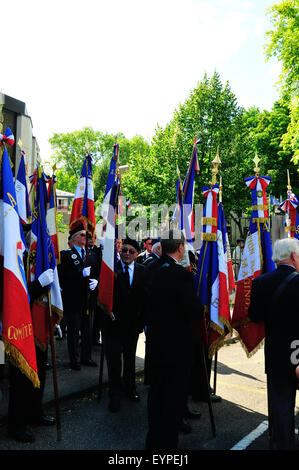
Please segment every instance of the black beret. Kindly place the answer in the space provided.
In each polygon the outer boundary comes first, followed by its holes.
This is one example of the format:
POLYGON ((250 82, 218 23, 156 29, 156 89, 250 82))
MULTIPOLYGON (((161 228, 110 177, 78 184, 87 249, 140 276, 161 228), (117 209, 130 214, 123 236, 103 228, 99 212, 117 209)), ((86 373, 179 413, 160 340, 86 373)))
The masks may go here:
POLYGON ((127 238, 123 240, 122 245, 123 245, 127 244, 132 246, 137 250, 135 251, 140 252, 140 247, 139 243, 135 240, 128 237, 127 238))
POLYGON ((73 229, 69 231, 69 239, 76 233, 80 231, 86 230, 85 229, 85 225, 84 227, 83 223, 81 223, 78 225, 73 229))

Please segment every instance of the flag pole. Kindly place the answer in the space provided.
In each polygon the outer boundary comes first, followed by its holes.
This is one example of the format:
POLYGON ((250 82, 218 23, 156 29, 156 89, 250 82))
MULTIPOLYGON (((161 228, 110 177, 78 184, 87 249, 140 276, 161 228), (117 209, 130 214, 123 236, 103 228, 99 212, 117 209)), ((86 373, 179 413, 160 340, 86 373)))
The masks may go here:
MULTIPOLYGON (((102 334, 102 341, 100 359, 99 375, 98 388, 98 401, 100 401, 102 396, 103 380, 104 361, 105 355, 105 334, 104 327, 103 325, 102 334)), ((119 167, 119 151, 117 151, 116 156, 116 167, 115 182, 116 180, 117 175, 119 178, 120 184, 121 182, 121 177, 119 167)), ((116 212, 115 217, 116 217, 118 209, 118 203, 116 206, 116 212)), ((115 245, 113 249, 116 249, 115 245)), ((118 195, 117 193, 117 197, 118 199, 118 195)), ((115 144, 113 145, 116 145, 116 141, 115 144)))
POLYGON ((48 296, 49 326, 50 336, 51 350, 52 362, 53 380, 55 400, 56 416, 57 441, 61 441, 61 428, 60 409, 59 405, 58 384, 57 379, 56 356, 53 329, 52 317, 51 298, 51 291, 52 290, 48 289, 48 296))
MULTIPOLYGON (((215 158, 212 162, 213 167, 212 174, 212 185, 215 185, 216 183, 218 171, 218 167, 220 166, 221 162, 220 158, 219 157, 219 150, 217 149, 216 157, 215 158)), ((214 357, 214 379, 212 395, 216 395, 217 374, 218 356, 218 351, 216 351, 214 357)), ((220 177, 219 194, 219 202, 222 202, 222 177, 220 177)))

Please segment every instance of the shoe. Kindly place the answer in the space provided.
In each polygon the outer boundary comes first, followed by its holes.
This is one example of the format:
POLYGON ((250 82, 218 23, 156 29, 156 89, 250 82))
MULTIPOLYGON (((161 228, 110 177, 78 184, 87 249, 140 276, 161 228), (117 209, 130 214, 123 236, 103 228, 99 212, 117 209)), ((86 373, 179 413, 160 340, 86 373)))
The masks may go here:
POLYGON ((72 364, 72 362, 70 366, 72 370, 80 371, 81 369, 81 365, 78 363, 76 363, 72 364))
MULTIPOLYGON (((198 396, 192 396, 192 399, 197 402, 208 402, 208 399, 206 397, 198 396)), ((213 403, 219 402, 223 399, 219 396, 211 393, 210 398, 211 402, 215 402, 213 403)))
POLYGON ((48 426, 55 425, 56 423, 56 419, 52 416, 44 415, 40 415, 42 416, 39 416, 30 420, 31 425, 32 424, 44 426, 48 426))
POLYGON ((109 403, 108 408, 110 412, 118 412, 120 409, 120 401, 119 397, 113 396, 110 399, 109 403))
POLYGON ((26 426, 27 427, 25 427, 21 429, 11 429, 8 431, 8 435, 14 439, 19 442, 28 443, 32 443, 35 441, 35 437, 30 428, 26 426))
POLYGON ((220 396, 213 394, 210 395, 211 402, 217 403, 215 402, 221 402, 222 400, 222 398, 220 396))
POLYGON ((191 419, 200 419, 201 417, 201 411, 196 409, 194 409, 190 410, 187 406, 186 414, 185 412, 185 417, 191 419))
POLYGON ((187 420, 186 418, 183 418, 181 423, 179 427, 179 432, 184 434, 188 434, 192 432, 192 428, 190 424, 187 420))
POLYGON ((140 401, 140 397, 136 391, 137 390, 132 390, 134 391, 127 392, 127 395, 130 400, 136 402, 140 401))
POLYGON ((97 367, 97 363, 91 359, 89 359, 85 361, 82 361, 82 364, 86 366, 95 367, 97 367))

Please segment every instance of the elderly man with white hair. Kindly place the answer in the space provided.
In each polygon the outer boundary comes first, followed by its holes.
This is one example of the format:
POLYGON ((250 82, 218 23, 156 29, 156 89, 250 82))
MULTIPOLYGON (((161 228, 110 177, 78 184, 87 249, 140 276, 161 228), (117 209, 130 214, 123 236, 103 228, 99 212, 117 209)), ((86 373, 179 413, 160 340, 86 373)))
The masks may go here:
POLYGON ((277 266, 274 271, 259 276, 252 280, 251 301, 248 313, 250 319, 254 322, 264 322, 265 328, 265 371, 267 375, 269 422, 269 433, 273 450, 288 450, 295 449, 295 422, 294 415, 297 381, 295 372, 299 357, 299 241, 293 237, 275 241, 273 253, 273 260, 277 266))

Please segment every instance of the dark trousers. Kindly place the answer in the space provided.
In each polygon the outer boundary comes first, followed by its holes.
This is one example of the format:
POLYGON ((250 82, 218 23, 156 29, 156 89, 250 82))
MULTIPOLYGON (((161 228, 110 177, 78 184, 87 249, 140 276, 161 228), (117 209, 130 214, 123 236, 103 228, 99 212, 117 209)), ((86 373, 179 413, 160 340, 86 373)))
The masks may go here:
POLYGON ((108 371, 109 389, 109 396, 120 396, 122 386, 121 379, 121 373, 123 369, 123 383, 128 392, 135 390, 135 365, 136 351, 139 333, 135 331, 121 332, 104 332, 104 345, 108 371))
POLYGON ((93 314, 93 310, 90 310, 88 315, 84 308, 80 310, 74 311, 70 312, 70 311, 65 312, 66 316, 67 326, 67 339, 68 349, 70 361, 72 365, 76 364, 80 364, 81 361, 87 361, 91 359, 92 349, 92 336, 93 314), (79 341, 80 333, 81 331, 81 348, 79 341))
POLYGON ((9 392, 8 415, 8 429, 12 431, 19 430, 23 430, 26 424, 28 424, 33 420, 42 416, 42 401, 44 390, 46 374, 47 351, 42 351, 36 346, 36 351, 38 374, 40 382, 40 388, 35 388, 30 380, 16 367, 9 362, 9 392))
POLYGON ((148 431, 146 439, 146 450, 176 450, 178 447, 178 439, 179 427, 183 418, 186 406, 186 399, 189 387, 189 367, 184 364, 165 364, 156 362, 150 366, 150 384, 148 396, 148 431))
POLYGON ((295 450, 295 420, 294 415, 295 407, 296 389, 297 383, 294 371, 294 375, 284 376, 279 375, 267 374, 268 399, 269 413, 270 434, 272 434, 273 449, 278 450, 295 450))

